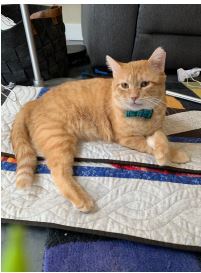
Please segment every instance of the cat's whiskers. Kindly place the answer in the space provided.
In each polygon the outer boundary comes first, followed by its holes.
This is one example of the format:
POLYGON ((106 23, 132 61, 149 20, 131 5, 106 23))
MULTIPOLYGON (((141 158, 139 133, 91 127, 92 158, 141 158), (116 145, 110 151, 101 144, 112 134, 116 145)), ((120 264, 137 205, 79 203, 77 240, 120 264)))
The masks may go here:
POLYGON ((118 101, 117 105, 119 105, 117 106, 122 105, 120 106, 126 109, 129 105, 128 104, 128 100, 124 98, 119 98, 118 101))
MULTIPOLYGON (((157 105, 161 104, 165 106, 168 106, 166 105, 167 104, 159 99, 152 97, 145 97, 142 99, 149 101, 149 102, 154 104, 157 105)), ((173 113, 177 113, 177 110, 173 108, 171 108, 171 110, 167 107, 166 111, 166 115, 173 113)))
POLYGON ((157 106, 163 106, 161 105, 166 106, 166 103, 159 99, 154 97, 146 97, 139 99, 142 101, 148 102, 157 106))
MULTIPOLYGON (((147 102, 152 105, 157 106, 162 106, 160 107, 166 106, 166 103, 164 102, 160 99, 154 97, 148 96, 146 97, 138 99, 140 100, 138 101, 142 103, 142 104, 147 102)), ((122 108, 126 109, 132 106, 129 103, 129 102, 128 98, 124 98, 120 97, 119 99, 118 97, 117 106, 123 107, 122 108)))
POLYGON ((151 101, 162 102, 160 103, 164 104, 166 103, 162 101, 162 100, 155 97, 152 97, 151 96, 147 97, 141 98, 141 100, 148 99, 153 100, 151 101))

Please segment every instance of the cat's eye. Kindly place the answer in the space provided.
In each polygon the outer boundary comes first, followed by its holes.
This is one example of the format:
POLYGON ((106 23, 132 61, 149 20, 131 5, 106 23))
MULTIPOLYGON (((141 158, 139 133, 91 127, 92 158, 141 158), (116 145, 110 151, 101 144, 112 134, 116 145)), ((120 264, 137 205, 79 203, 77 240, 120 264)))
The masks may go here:
POLYGON ((122 84, 121 82, 121 87, 124 89, 128 89, 129 88, 129 84, 125 82, 123 82, 122 84))
POLYGON ((148 81, 142 81, 140 85, 140 88, 143 88, 149 85, 150 82, 148 81))

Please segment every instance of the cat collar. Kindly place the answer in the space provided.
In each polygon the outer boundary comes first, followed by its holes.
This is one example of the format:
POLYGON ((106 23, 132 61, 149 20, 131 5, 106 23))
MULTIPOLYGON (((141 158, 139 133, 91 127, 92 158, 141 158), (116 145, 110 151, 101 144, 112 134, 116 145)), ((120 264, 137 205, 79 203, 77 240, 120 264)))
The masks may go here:
POLYGON ((151 118, 153 114, 153 109, 142 109, 138 111, 126 111, 125 114, 126 117, 138 117, 147 119, 151 119, 151 118))

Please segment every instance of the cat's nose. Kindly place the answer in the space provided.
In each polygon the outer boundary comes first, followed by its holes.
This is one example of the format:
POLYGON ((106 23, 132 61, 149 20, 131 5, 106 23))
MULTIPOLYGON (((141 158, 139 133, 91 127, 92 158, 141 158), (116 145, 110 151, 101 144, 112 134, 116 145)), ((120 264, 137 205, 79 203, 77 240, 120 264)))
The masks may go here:
POLYGON ((132 97, 131 98, 134 103, 135 103, 135 102, 138 98, 138 96, 134 96, 132 97))

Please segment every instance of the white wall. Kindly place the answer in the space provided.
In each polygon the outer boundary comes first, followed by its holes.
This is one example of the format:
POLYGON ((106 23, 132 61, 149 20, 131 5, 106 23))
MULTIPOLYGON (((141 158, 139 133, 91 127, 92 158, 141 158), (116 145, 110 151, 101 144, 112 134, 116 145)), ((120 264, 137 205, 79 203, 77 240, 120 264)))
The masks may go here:
POLYGON ((77 24, 81 24, 81 5, 79 4, 62 4, 63 19, 64 23, 77 24))
POLYGON ((66 29, 66 36, 67 40, 83 40, 82 36, 81 25, 81 5, 79 4, 62 4, 63 21, 64 21, 66 29))

